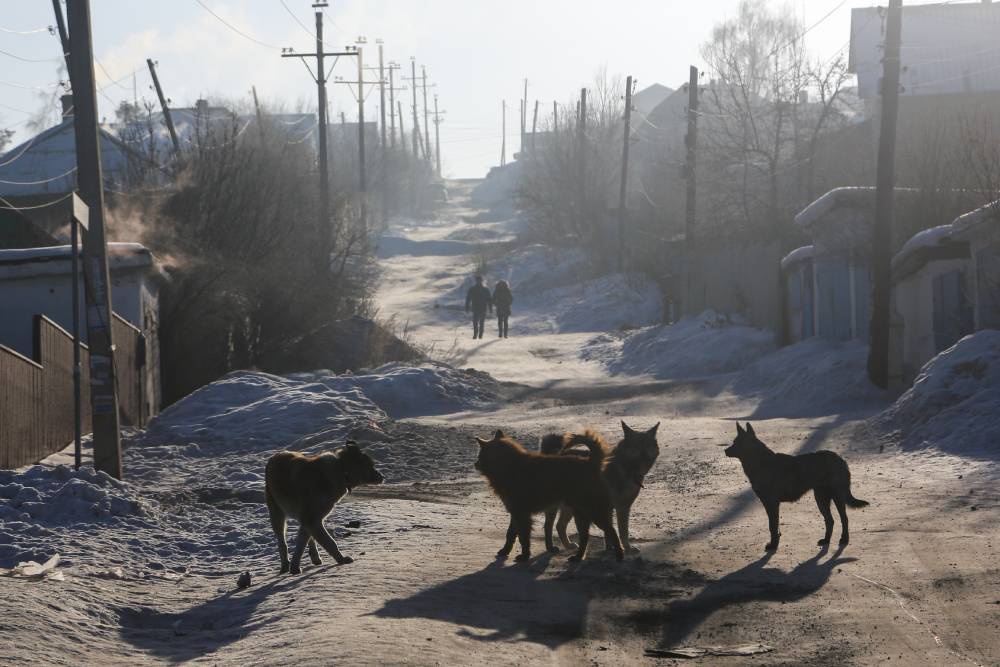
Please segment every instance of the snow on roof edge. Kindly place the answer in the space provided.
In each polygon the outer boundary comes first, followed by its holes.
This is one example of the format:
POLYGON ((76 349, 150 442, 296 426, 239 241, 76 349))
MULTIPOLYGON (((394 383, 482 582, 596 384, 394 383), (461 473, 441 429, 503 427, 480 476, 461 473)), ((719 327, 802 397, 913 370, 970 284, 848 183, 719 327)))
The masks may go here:
POLYGON ((780 269, 785 270, 791 265, 813 257, 815 253, 815 245, 808 245, 797 248, 786 255, 780 262, 780 269))

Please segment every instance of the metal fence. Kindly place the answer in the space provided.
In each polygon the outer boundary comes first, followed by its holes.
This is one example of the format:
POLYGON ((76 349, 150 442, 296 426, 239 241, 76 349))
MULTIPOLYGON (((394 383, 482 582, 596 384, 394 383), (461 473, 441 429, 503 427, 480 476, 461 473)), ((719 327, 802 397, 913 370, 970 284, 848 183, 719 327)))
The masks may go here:
MULTIPOLYGON (((30 359, 0 344, 0 469, 11 469, 36 462, 66 447, 73 440, 74 426, 73 385, 73 348, 71 335, 45 316, 36 314, 33 324, 33 355, 30 359)), ((122 424, 142 427, 146 420, 143 391, 145 384, 145 343, 141 332, 118 315, 114 315, 113 332, 115 343, 115 370, 122 424)), ((89 397, 89 353, 84 345, 81 354, 83 371, 81 383, 84 433, 91 432, 91 419, 89 397)))

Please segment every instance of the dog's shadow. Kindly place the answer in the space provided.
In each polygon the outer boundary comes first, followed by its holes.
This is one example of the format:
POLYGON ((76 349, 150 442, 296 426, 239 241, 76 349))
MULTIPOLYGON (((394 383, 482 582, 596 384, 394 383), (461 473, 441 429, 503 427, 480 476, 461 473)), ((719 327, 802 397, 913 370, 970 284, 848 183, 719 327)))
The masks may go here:
POLYGON ((663 611, 657 612, 655 619, 650 619, 649 612, 637 612, 634 620, 639 624, 648 624, 652 620, 662 627, 661 647, 674 648, 714 614, 728 607, 759 601, 794 602, 817 592, 826 584, 832 572, 837 566, 857 560, 853 557, 840 557, 844 547, 840 546, 823 562, 823 557, 829 553, 828 547, 824 547, 814 556, 802 562, 789 571, 766 566, 774 553, 769 552, 761 558, 706 585, 692 599, 673 599, 663 611))
POLYGON ((246 590, 231 590, 183 611, 176 612, 164 611, 149 605, 121 607, 117 611, 122 639, 134 647, 168 662, 178 663, 203 657, 265 626, 276 618, 272 616, 262 616, 256 613, 258 606, 271 595, 290 592, 327 568, 326 566, 307 570, 300 576, 281 576, 246 590))
POLYGON ((527 563, 508 564, 509 561, 497 560, 480 570, 421 591, 409 597, 388 600, 373 616, 400 619, 422 618, 448 622, 458 626, 458 635, 482 641, 530 641, 554 648, 582 636, 590 598, 584 581, 541 578, 552 556, 546 553, 527 563))

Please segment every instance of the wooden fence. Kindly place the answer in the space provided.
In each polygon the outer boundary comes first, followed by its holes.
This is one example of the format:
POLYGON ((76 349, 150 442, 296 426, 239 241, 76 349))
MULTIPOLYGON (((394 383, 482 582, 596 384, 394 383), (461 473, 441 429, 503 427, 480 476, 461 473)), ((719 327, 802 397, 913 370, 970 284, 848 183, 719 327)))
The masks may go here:
MULTIPOLYGON (((36 315, 33 324, 33 358, 28 358, 0 344, 0 469, 11 469, 36 462, 64 448, 72 441, 74 433, 73 380, 73 355, 72 336, 44 315, 36 315)), ((113 333, 115 344, 115 371, 119 397, 120 416, 123 424, 139 427, 144 425, 146 418, 143 391, 145 376, 145 343, 141 332, 116 314, 113 323, 113 333)), ((83 371, 81 382, 84 434, 91 431, 88 349, 83 345, 81 356, 83 371)))

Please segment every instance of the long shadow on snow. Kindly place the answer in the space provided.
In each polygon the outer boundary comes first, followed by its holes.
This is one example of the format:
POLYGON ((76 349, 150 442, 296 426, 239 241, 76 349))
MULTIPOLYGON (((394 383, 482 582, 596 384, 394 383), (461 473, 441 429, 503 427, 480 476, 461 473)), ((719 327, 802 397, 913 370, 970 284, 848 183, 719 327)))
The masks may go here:
POLYGON ((458 634, 467 638, 485 641, 528 641, 555 648, 584 635, 584 624, 592 594, 587 575, 595 577, 614 571, 616 564, 600 556, 582 563, 556 578, 540 579, 551 556, 546 554, 533 560, 530 565, 517 564, 505 566, 502 561, 495 561, 479 571, 465 575, 421 591, 409 597, 388 600, 373 616, 399 619, 422 618, 449 622, 459 627, 458 634))
POLYGON ((712 615, 728 607, 760 601, 777 602, 794 602, 814 594, 826 584, 834 568, 858 559, 851 557, 841 558, 843 547, 839 547, 822 563, 821 558, 829 552, 825 546, 817 554, 788 571, 765 567, 772 556, 771 552, 755 561, 708 584, 694 598, 674 599, 662 610, 644 610, 630 614, 628 618, 636 627, 662 626, 661 647, 675 648, 712 615))
POLYGON ((310 568, 298 576, 279 576, 267 583, 255 586, 245 591, 232 590, 182 612, 165 612, 150 606, 124 607, 118 609, 121 636, 126 642, 148 654, 176 663, 184 662, 208 655, 266 626, 279 617, 272 615, 253 618, 258 607, 268 596, 291 592, 316 574, 329 568, 323 566, 310 568))

